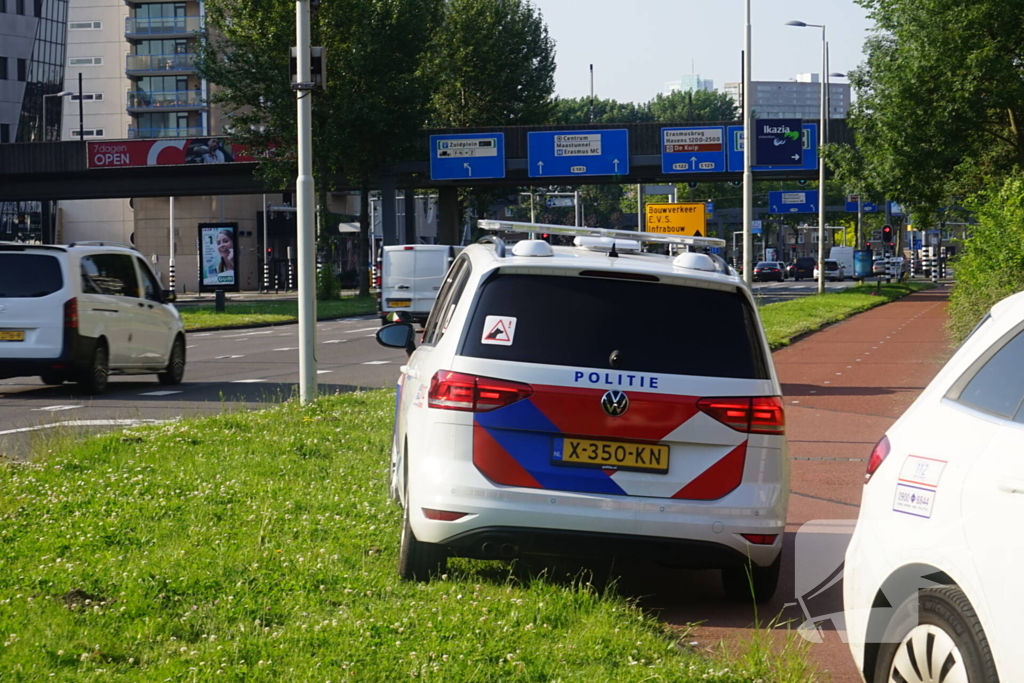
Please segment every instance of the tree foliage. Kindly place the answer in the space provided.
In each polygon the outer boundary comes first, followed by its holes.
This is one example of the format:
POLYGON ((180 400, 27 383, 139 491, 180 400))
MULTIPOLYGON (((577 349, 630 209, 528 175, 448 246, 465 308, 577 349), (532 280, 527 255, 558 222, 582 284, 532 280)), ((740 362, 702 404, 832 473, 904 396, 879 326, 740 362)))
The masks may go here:
POLYGON ((554 87, 555 56, 554 45, 540 12, 526 0, 448 0, 444 3, 443 16, 433 38, 424 71, 425 81, 431 84, 430 125, 437 127, 500 126, 539 124, 547 121, 551 108, 551 97, 554 87))
POLYGON ((607 99, 582 97, 580 98, 557 98, 553 104, 553 110, 548 123, 562 125, 617 123, 639 123, 653 120, 649 110, 645 105, 628 102, 621 103, 613 99, 607 99))
POLYGON ((866 43, 867 62, 850 76, 859 97, 850 117, 856 131, 858 152, 835 160, 864 186, 879 188, 889 197, 916 207, 935 210, 952 194, 962 193, 965 185, 977 187, 979 176, 1001 178, 1024 168, 1024 4, 1014 0, 858 0, 876 25, 876 33, 866 43))
POLYGON ((739 116, 738 108, 731 96, 723 92, 701 91, 692 91, 688 92, 676 91, 667 95, 659 94, 647 104, 654 121, 663 122, 717 121, 735 121, 739 116))

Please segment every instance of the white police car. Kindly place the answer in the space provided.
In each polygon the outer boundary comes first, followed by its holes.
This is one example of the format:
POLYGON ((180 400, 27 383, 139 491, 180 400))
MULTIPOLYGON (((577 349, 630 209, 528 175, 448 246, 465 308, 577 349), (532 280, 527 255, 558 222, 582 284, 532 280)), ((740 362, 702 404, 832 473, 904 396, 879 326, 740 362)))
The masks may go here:
MULTIPOLYGON (((675 257, 640 252, 640 240, 719 247, 723 240, 533 224, 534 232, 576 235, 574 248, 528 238, 509 249, 495 236, 465 249, 448 272, 422 336, 399 379, 391 487, 406 509, 399 570, 403 577, 420 580, 444 569, 448 557, 510 558, 525 554, 650 558, 671 565, 722 569, 726 593, 749 601, 748 565, 758 600, 770 598, 777 584, 788 499, 789 472, 781 391, 749 289, 720 257, 688 252, 675 257)), ((401 323, 380 328, 377 339, 386 346, 413 349, 413 326, 401 323)), ((530 225, 480 220, 481 228, 524 232, 530 225)))
POLYGON ((858 522, 846 554, 844 584, 845 622, 853 657, 867 682, 1024 682, 1024 659, 1019 640, 1024 603, 1019 571, 1024 559, 1024 541, 1016 524, 1024 519, 1024 292, 1000 301, 903 416, 888 431, 871 454, 858 522))

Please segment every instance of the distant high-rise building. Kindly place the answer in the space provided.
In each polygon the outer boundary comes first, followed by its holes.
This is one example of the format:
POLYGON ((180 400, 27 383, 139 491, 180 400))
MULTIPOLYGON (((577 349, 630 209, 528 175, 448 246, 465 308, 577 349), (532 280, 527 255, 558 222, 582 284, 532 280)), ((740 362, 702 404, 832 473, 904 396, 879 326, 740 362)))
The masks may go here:
MULTIPOLYGON (((820 119, 820 107, 821 87, 818 74, 799 74, 791 81, 755 81, 751 83, 752 93, 751 105, 756 116, 763 118, 781 118, 820 119)), ((829 107, 829 118, 840 119, 847 118, 851 103, 851 89, 849 83, 829 83, 830 102, 829 107)), ((726 83, 723 90, 732 97, 738 106, 742 107, 742 83, 726 83)))
POLYGON ((665 83, 664 94, 667 95, 677 91, 682 92, 714 91, 714 84, 712 79, 701 79, 698 74, 683 75, 679 80, 665 83))

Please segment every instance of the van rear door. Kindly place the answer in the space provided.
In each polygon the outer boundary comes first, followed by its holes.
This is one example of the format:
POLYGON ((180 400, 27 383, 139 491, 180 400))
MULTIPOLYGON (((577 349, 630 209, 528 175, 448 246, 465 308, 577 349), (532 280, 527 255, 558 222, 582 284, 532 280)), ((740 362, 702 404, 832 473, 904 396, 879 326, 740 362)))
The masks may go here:
POLYGON ((412 246, 391 246, 383 248, 382 265, 381 298, 381 309, 384 314, 393 311, 411 311, 413 296, 412 290, 415 284, 416 260, 416 252, 412 246))
POLYGON ((70 297, 61 260, 54 254, 35 252, 18 247, 13 250, 0 249, 0 358, 15 359, 47 359, 60 357, 63 348, 65 304, 70 297))

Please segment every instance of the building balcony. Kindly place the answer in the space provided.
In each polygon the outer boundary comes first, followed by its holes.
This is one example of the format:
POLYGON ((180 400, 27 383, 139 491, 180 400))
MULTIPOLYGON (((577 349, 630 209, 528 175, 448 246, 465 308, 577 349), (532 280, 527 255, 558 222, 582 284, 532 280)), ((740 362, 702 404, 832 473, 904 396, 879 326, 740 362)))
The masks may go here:
POLYGON ((194 65, 197 55, 193 53, 183 53, 181 54, 141 55, 131 54, 126 56, 126 75, 131 76, 162 75, 181 75, 194 73, 195 69, 194 65))
POLYGON ((143 113, 157 111, 190 111, 203 109, 208 106, 201 90, 190 91, 184 90, 182 91, 158 92, 135 91, 127 93, 126 107, 129 113, 143 113))
POLYGON ((196 35, 202 31, 202 18, 198 16, 186 16, 182 17, 152 17, 148 18, 128 17, 125 21, 125 37, 130 40, 188 37, 196 35))
POLYGON ((203 127, 189 127, 187 128, 128 128, 128 138, 135 139, 174 138, 180 138, 203 137, 207 135, 203 127))

